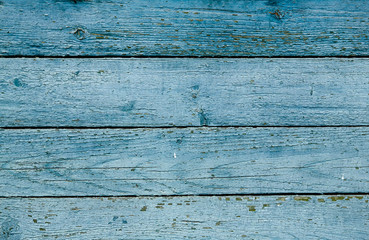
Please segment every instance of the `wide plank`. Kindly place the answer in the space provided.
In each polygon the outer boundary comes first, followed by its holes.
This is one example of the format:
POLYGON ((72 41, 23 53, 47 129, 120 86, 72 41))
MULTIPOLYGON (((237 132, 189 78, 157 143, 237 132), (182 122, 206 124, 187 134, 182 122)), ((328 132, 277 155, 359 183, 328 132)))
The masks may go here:
POLYGON ((368 195, 330 196, 311 196, 232 196, 216 197, 169 197, 147 198, 54 198, 0 199, 0 222, 2 229, 0 236, 4 239, 152 239, 349 239, 367 239, 369 232, 369 211, 368 195))
POLYGON ((108 59, 25 59, 0 59, 0 127, 49 126, 128 126, 132 127, 143 126, 149 127, 154 126, 288 126, 369 125, 369 59, 337 59, 333 58, 313 59, 175 59, 108 59))
POLYGON ((43 56, 135 56, 139 55, 152 56, 297 56, 352 56, 369 55, 369 41, 368 37, 369 23, 369 5, 366 0, 308 0, 300 1, 278 0, 228 1, 168 0, 141 0, 129 1, 111 0, 107 1, 93 0, 1 0, 0 5, 0 55, 5 56, 23 55, 28 56, 38 55, 43 56))
POLYGON ((232 194, 296 193, 342 193, 367 192, 369 188, 369 128, 340 128, 195 128, 143 129, 32 129, 0 130, 0 196, 58 196, 143 195, 232 194))

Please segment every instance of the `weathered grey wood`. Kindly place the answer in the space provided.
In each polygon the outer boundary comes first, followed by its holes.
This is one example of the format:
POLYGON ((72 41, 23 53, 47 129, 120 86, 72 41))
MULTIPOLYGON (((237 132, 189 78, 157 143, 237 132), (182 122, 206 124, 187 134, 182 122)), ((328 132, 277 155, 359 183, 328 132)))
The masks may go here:
POLYGON ((0 219, 2 227, 2 239, 174 239, 350 239, 367 239, 369 232, 369 209, 368 196, 272 196, 250 197, 238 196, 220 197, 130 198, 34 199, 0 199, 0 219))
POLYGON ((53 56, 70 55, 76 56, 127 55, 148 55, 152 56, 161 55, 204 56, 224 55, 231 56, 277 56, 324 55, 328 56, 339 55, 369 55, 368 23, 369 6, 366 0, 310 0, 298 1, 280 0, 227 1, 169 0, 142 0, 128 1, 112 0, 106 1, 92 0, 86 1, 78 0, 1 0, 0 5, 0 54, 5 56, 18 55, 34 55, 53 56))
POLYGON ((369 59, 363 59, 0 59, 0 126, 162 126, 196 126, 207 125, 211 126, 248 125, 368 125, 369 121, 369 59))
POLYGON ((369 128, 198 128, 172 129, 125 129, 43 130, 0 130, 0 196, 63 196, 68 195, 89 196, 112 195, 215 194, 282 193, 367 192, 369 188, 369 128))

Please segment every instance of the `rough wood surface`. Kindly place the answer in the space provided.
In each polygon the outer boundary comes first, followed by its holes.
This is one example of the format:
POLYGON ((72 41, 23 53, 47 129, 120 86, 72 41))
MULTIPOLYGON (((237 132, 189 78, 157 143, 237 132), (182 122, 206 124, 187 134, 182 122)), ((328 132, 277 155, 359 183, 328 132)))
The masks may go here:
POLYGON ((368 27, 369 5, 366 0, 307 0, 303 1, 275 0, 231 1, 189 0, 141 0, 129 1, 111 0, 107 1, 91 0, 2 0, 0 4, 0 54, 4 56, 21 55, 61 56, 68 55, 79 56, 126 55, 135 56, 139 55, 154 56, 158 55, 185 56, 306 56, 369 55, 368 27))
POLYGON ((358 195, 354 196, 272 196, 250 197, 244 196, 204 197, 146 198, 114 198, 52 199, 0 199, 0 222, 2 229, 2 239, 149 239, 349 239, 367 239, 369 232, 369 210, 368 195, 358 195))
POLYGON ((0 190, 1 196, 55 196, 76 195, 80 196, 119 195, 206 194, 290 193, 365 192, 369 189, 369 128, 195 128, 171 129, 124 129, 42 130, 0 130, 0 190))
POLYGON ((283 126, 298 125, 369 125, 369 76, 368 59, 327 59, 0 59, 0 126, 145 126, 230 126, 279 125, 283 126))
POLYGON ((274 0, 233 1, 157 0, 148 1, 90 0, 0 0, 0 239, 290 239, 366 239, 369 234, 369 77, 368 58, 341 58, 348 56, 369 57, 369 3, 365 0, 308 0, 304 1, 274 0), (318 58, 282 58, 287 57, 320 57, 318 58), (199 56, 220 58, 186 58, 199 56), (22 59, 21 56, 43 57, 22 59), (333 55, 340 58, 319 58, 333 55), (118 58, 123 56, 145 58, 118 58), (226 57, 257 57, 253 58, 230 58, 226 57))

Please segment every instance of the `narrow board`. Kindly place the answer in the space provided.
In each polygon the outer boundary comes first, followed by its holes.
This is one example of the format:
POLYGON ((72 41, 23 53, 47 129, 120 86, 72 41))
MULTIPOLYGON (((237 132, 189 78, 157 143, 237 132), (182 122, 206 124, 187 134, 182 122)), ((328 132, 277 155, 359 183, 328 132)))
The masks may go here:
POLYGON ((85 129, 81 130, 59 129, 24 129, 0 131, 0 196, 86 196, 117 195, 121 196, 138 195, 237 194, 292 193, 342 193, 365 192, 369 189, 369 128, 202 128, 138 129, 85 129))
POLYGON ((275 0, 232 1, 164 0, 141 0, 129 1, 111 0, 107 1, 93 0, 1 0, 0 5, 0 55, 7 56, 17 55, 64 56, 135 56, 139 55, 152 56, 300 56, 352 56, 369 55, 369 5, 366 0, 307 0, 303 1, 275 0))
POLYGON ((0 59, 0 127, 45 126, 132 126, 255 126, 269 125, 288 126, 369 125, 369 59, 235 59, 64 59, 15 59, 0 59))
POLYGON ((0 236, 4 239, 151 239, 350 239, 367 239, 369 232, 369 210, 368 195, 357 195, 353 196, 272 196, 250 197, 245 196, 215 197, 183 197, 133 198, 49 198, 43 199, 35 198, 19 199, 15 198, 5 199, 0 199, 0 222, 2 229, 0 236))

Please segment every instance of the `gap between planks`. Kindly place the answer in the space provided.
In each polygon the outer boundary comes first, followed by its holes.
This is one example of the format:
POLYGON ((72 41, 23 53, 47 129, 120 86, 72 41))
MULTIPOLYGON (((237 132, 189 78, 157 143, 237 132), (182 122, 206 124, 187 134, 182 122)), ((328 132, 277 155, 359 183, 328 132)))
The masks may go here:
POLYGON ((195 58, 210 59, 218 58, 233 59, 254 59, 258 58, 263 59, 261 58, 268 59, 284 59, 282 58, 291 59, 310 59, 333 58, 340 58, 344 59, 361 58, 369 58, 369 55, 347 55, 349 56, 341 55, 336 55, 332 56, 328 55, 323 55, 313 56, 315 55, 297 56, 290 55, 284 56, 265 56, 261 55, 253 56, 232 56, 224 55, 200 56, 192 55, 194 56, 176 55, 101 55, 97 56, 91 55, 78 55, 64 56, 54 55, 56 56, 50 55, 0 55, 0 59, 3 58, 39 58, 62 59, 73 59, 77 58, 86 59, 90 58, 93 59, 99 59, 110 58, 119 59, 136 58, 149 59, 147 58, 160 59, 182 58, 187 59, 195 58))
POLYGON ((323 125, 319 126, 315 125, 231 125, 223 126, 201 125, 197 126, 193 125, 191 126, 22 126, 4 127, 0 127, 0 129, 7 130, 12 130, 35 129, 187 129, 203 127, 210 128, 210 129, 221 128, 225 129, 230 128, 335 128, 339 127, 346 128, 369 127, 369 125, 323 125))
POLYGON ((0 196, 0 199, 23 198, 54 198, 58 199, 65 198, 102 198, 100 197, 107 198, 109 197, 114 198, 155 198, 188 197, 227 197, 238 196, 242 197, 265 196, 346 196, 357 195, 362 196, 369 195, 369 192, 334 192, 318 193, 314 192, 300 193, 293 193, 295 192, 285 193, 282 192, 278 193, 259 193, 251 194, 253 193, 247 194, 183 194, 175 195, 177 194, 157 195, 86 195, 82 196, 78 195, 52 196, 53 195, 37 196, 0 196))

